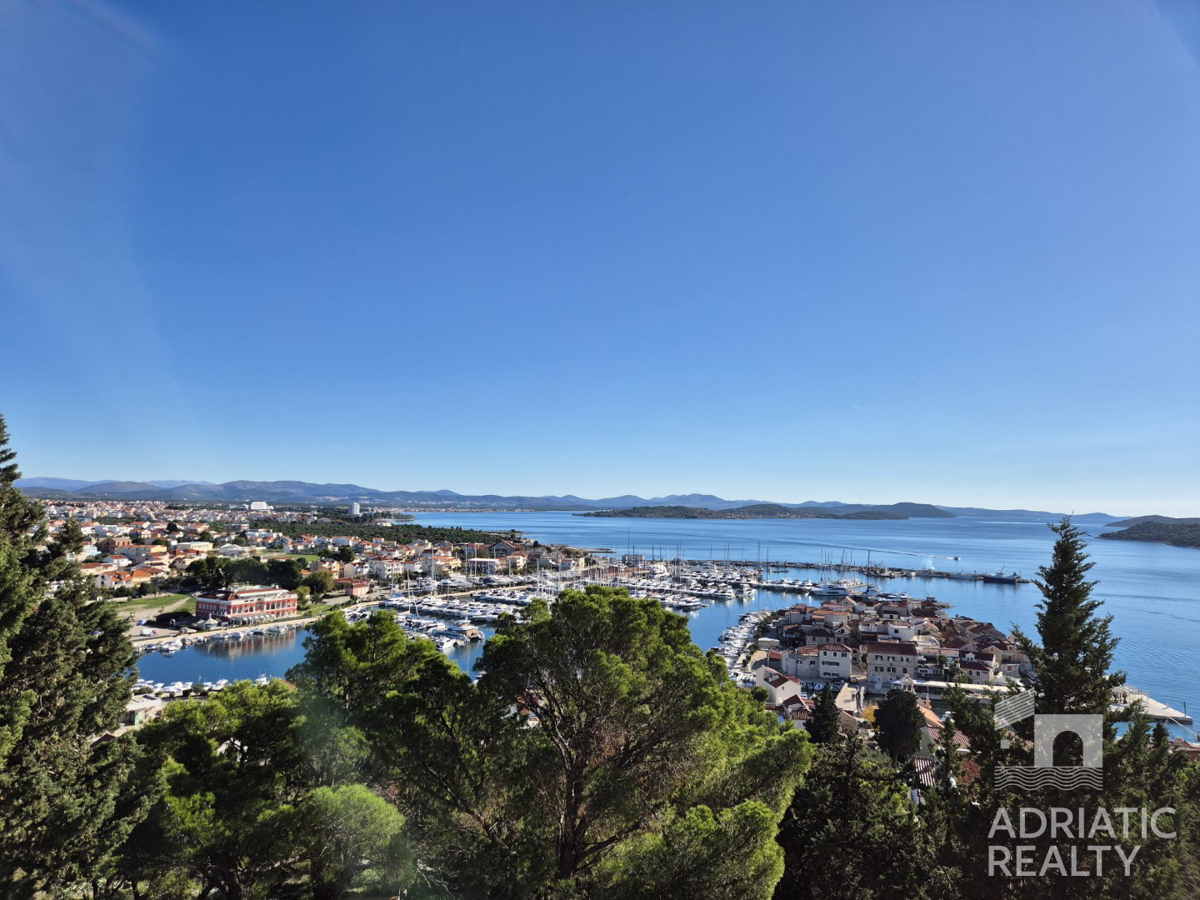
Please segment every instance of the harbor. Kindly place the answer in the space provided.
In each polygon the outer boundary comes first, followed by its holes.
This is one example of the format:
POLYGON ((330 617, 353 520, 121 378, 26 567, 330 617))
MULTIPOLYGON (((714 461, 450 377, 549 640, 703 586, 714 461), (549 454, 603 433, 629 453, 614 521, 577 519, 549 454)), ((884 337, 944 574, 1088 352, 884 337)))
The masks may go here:
MULTIPOLYGON (((697 643, 723 657, 731 677, 744 688, 755 684, 750 651, 759 644, 786 652, 786 642, 762 638, 763 626, 783 614, 820 621, 820 639, 865 645, 875 639, 913 643, 914 666, 906 686, 936 701, 953 682, 944 668, 932 668, 945 650, 935 637, 947 621, 963 634, 962 615, 949 617, 948 605, 934 597, 889 591, 853 577, 819 582, 791 577, 791 570, 780 565, 757 569, 741 561, 719 562, 674 559, 641 561, 634 567, 607 566, 600 570, 542 576, 518 587, 472 586, 445 594, 392 590, 345 609, 348 620, 360 621, 379 610, 391 613, 408 635, 428 638, 469 673, 501 616, 519 618, 537 600, 551 605, 560 590, 594 584, 627 589, 632 595, 653 598, 668 609, 686 615, 697 643)), ((138 691, 166 698, 185 696, 196 683, 204 690, 220 690, 229 679, 203 679, 202 673, 169 679, 154 675, 158 659, 203 651, 207 660, 247 655, 260 663, 262 670, 252 678, 279 677, 302 656, 298 639, 312 621, 311 617, 259 627, 220 629, 139 642, 147 674, 138 691), (291 642, 271 643, 286 634, 294 636, 291 642)), ((1006 691, 1028 674, 1013 656, 1007 633, 989 624, 986 633, 990 640, 972 649, 988 660, 988 670, 982 677, 974 654, 967 654, 959 682, 971 677, 964 689, 983 698, 992 693, 1006 691), (991 644, 1003 649, 990 653, 991 644)), ((1123 710, 1137 700, 1151 718, 1186 729, 1193 722, 1185 709, 1177 709, 1132 687, 1114 696, 1114 710, 1123 710)), ((866 668, 849 671, 839 684, 858 685, 862 691, 881 693, 905 681, 870 679, 866 668)))

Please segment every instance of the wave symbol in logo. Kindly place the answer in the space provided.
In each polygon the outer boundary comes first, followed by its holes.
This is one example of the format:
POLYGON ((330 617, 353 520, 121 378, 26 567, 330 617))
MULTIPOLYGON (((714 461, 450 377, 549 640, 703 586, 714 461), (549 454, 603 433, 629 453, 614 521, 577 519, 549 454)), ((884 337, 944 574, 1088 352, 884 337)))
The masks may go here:
MULTIPOLYGON (((994 713, 995 728, 999 730, 1030 717, 1034 717, 1034 766, 998 766, 994 783, 998 789, 1029 791, 1050 788, 1065 790, 1083 789, 1100 790, 1103 786, 1102 774, 1103 718, 1100 714, 1035 714, 1034 709, 1034 695, 1032 691, 1025 691, 997 703, 994 713), (1067 731, 1081 738, 1083 749, 1081 766, 1054 766, 1053 749, 1056 738, 1067 731)), ((1006 748, 1010 745, 1006 739, 1001 746, 1006 748)))

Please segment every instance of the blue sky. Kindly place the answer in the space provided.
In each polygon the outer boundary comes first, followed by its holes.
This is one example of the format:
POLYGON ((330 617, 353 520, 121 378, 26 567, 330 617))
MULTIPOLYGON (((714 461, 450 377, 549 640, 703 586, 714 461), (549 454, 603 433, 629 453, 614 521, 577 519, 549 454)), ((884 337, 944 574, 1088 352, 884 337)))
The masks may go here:
POLYGON ((26 474, 84 478, 291 479, 350 482, 381 488, 596 496, 704 491, 735 498, 937 503, 1200 515, 1200 13, 1191 3, 406 3, 43 3, 0 5, 0 403, 26 474))

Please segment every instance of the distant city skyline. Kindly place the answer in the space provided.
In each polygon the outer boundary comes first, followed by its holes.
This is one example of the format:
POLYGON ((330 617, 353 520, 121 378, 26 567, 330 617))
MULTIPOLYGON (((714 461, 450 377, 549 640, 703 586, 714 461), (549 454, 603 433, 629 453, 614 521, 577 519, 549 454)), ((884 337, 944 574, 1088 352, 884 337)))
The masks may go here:
POLYGON ((0 403, 25 475, 90 479, 298 480, 408 490, 593 497, 701 493, 792 502, 830 500, 1200 516, 1200 7, 1193 3, 827 4, 614 3, 601 6, 341 3, 165 4, 76 1, 0 6, 0 112, 5 122, 0 197, 0 403))

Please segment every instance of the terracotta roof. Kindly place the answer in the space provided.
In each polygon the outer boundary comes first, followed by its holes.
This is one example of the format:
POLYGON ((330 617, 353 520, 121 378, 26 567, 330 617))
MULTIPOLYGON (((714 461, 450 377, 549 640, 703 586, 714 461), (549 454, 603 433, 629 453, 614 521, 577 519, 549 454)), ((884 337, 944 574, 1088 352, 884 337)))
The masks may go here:
POLYGON ((885 641, 883 642, 873 642, 865 644, 863 648, 866 653, 871 654, 894 655, 915 656, 919 654, 913 642, 893 641, 885 641))
POLYGON ((1196 743, 1187 741, 1182 738, 1175 738, 1170 743, 1169 748, 1172 753, 1179 753, 1191 761, 1195 761, 1200 760, 1200 743, 1196 743))
POLYGON ((823 644, 818 647, 819 650, 841 651, 850 652, 850 648, 840 643, 826 643, 828 644, 823 644))

